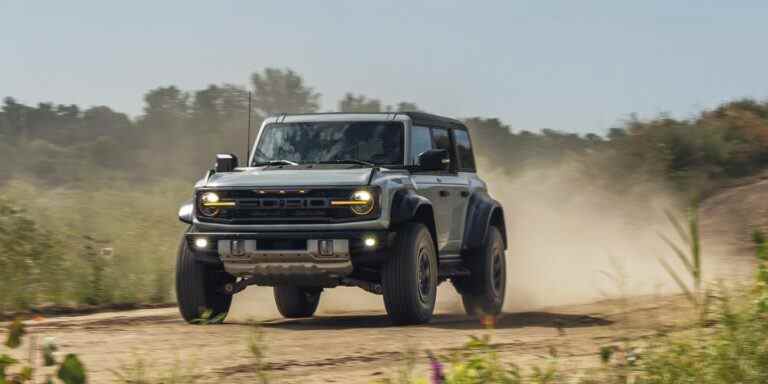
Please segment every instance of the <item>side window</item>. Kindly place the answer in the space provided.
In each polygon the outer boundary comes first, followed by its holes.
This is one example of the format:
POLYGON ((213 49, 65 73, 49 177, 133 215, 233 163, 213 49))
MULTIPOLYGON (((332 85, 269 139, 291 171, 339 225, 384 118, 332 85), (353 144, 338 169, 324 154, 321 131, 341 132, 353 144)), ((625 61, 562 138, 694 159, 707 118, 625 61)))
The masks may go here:
POLYGON ((413 126, 411 129, 411 155, 413 159, 414 164, 418 165, 418 155, 428 150, 432 149, 432 141, 430 131, 428 127, 413 126))
POLYGON ((454 130, 454 138, 456 143, 457 153, 459 160, 459 169, 463 171, 474 172, 475 170, 475 163, 471 145, 468 132, 460 129, 454 130))
POLYGON ((450 138, 448 130, 443 128, 432 128, 432 133, 433 145, 435 149, 446 149, 450 154, 451 150, 450 138))

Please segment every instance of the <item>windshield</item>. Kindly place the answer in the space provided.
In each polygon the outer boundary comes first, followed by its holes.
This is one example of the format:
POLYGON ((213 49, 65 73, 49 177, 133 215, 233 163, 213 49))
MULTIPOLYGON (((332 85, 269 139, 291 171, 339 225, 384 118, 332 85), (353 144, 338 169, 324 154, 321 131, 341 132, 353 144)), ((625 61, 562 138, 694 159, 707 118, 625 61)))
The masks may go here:
POLYGON ((286 164, 290 162, 301 164, 306 163, 341 162, 348 161, 362 164, 369 163, 380 165, 403 165, 404 129, 402 122, 310 122, 269 124, 263 130, 253 156, 251 166, 278 162, 286 164))

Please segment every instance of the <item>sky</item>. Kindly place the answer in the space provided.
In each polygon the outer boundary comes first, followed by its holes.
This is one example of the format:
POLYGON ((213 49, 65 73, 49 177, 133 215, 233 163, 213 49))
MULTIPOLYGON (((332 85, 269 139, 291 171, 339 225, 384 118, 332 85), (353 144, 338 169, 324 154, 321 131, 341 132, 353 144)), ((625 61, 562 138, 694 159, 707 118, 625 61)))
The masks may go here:
POLYGON ((647 119, 665 112, 684 119, 724 101, 747 97, 768 99, 768 1, 665 0, 625 1, 332 1, 195 1, 191 0, 73 1, 0 0, 0 97, 11 96, 24 103, 50 102, 85 106, 106 105, 135 117, 142 113, 144 92, 159 86, 174 85, 190 91, 221 83, 247 84, 250 74, 268 67, 291 68, 303 76, 306 83, 322 94, 322 110, 333 110, 346 92, 360 93, 389 104, 410 100, 426 111, 458 118, 475 116, 500 118, 516 131, 547 128, 580 133, 604 133, 634 114, 647 119))

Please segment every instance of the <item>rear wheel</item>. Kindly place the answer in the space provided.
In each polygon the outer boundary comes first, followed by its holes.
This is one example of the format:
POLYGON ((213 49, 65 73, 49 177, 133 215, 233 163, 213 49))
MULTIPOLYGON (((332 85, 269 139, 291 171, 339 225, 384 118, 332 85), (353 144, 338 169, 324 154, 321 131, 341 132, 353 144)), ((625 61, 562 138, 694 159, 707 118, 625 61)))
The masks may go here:
POLYGON ((461 295, 466 312, 471 315, 496 315, 500 313, 504 303, 506 284, 506 263, 503 239, 501 233, 497 227, 489 227, 486 242, 483 246, 470 252, 466 257, 470 272, 470 276, 454 279, 453 283, 461 295))
POLYGON ((279 285, 274 287, 274 296, 277 307, 282 316, 289 318, 311 317, 315 312, 318 306, 322 289, 308 289, 290 285, 279 285))
POLYGON ((194 253, 189 248, 186 240, 182 239, 178 252, 176 270, 176 290, 177 300, 182 317, 189 323, 197 322, 204 323, 223 321, 231 305, 232 296, 223 292, 223 285, 236 281, 234 277, 222 270, 218 270, 195 260, 194 253))
POLYGON ((436 251, 431 235, 427 227, 420 223, 407 223, 398 229, 392 256, 382 269, 382 284, 384 301, 387 312, 392 322, 398 325, 419 324, 429 322, 433 314, 436 298, 438 274, 436 251))

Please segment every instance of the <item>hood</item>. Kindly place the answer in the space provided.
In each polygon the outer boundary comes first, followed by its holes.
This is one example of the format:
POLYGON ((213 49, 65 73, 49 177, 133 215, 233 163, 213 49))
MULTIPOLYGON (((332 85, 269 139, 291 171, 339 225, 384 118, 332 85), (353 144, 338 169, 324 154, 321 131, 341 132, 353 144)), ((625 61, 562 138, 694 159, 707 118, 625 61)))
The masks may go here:
POLYGON ((240 172, 216 173, 211 176, 206 183, 206 187, 270 187, 315 186, 359 186, 368 184, 373 168, 335 169, 286 169, 250 168, 240 172))

